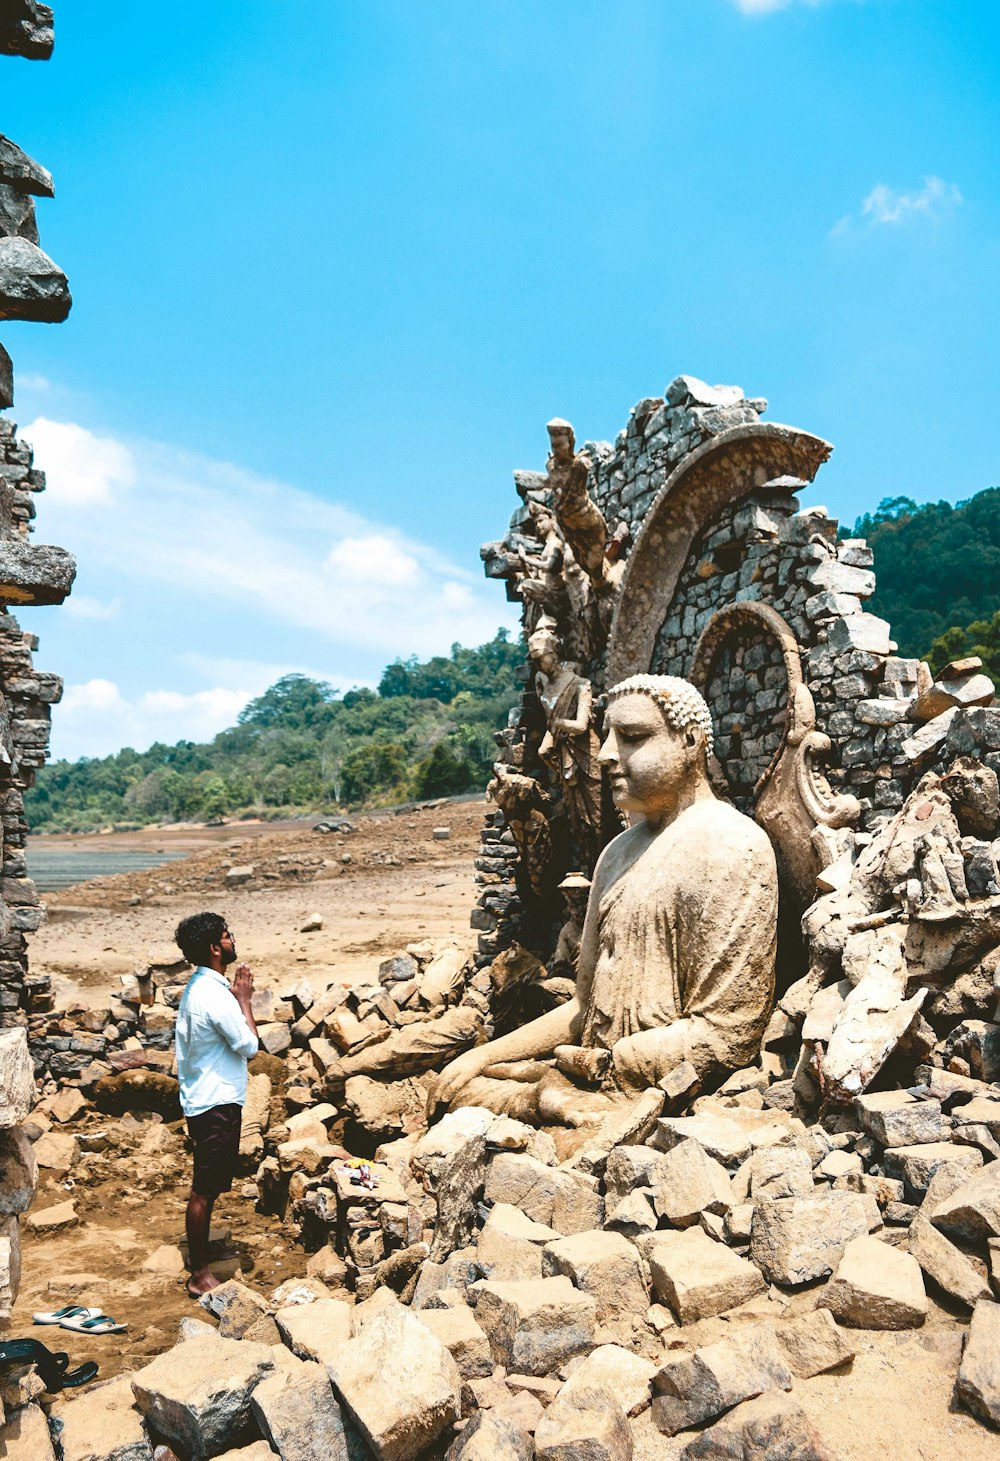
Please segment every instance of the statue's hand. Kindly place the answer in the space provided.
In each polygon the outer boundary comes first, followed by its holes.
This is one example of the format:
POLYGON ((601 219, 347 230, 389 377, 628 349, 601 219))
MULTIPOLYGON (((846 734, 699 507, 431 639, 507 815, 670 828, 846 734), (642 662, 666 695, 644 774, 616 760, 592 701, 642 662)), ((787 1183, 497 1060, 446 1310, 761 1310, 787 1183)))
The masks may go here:
POLYGON ((464 1052, 446 1066, 428 1092, 427 1108, 428 1120, 432 1117, 437 1107, 441 1105, 449 1105, 468 1082, 480 1074, 486 1065, 481 1052, 486 1047, 479 1047, 464 1052))

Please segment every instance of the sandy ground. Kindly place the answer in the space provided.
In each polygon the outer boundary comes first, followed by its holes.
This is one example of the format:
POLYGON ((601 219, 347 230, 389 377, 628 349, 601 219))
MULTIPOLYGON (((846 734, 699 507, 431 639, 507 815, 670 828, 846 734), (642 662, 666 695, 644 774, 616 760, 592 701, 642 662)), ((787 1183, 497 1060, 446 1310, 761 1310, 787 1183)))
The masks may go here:
MULTIPOLYGON (((147 871, 102 878, 45 896, 50 918, 31 942, 31 972, 52 977, 58 1008, 74 1002, 99 1007, 118 986, 118 976, 152 959, 176 956, 172 933, 181 918, 207 907, 224 913, 236 935, 239 957, 250 962, 259 988, 294 969, 304 976, 316 971, 349 983, 371 980, 382 957, 426 938, 449 938, 466 948, 475 944, 468 918, 476 898, 473 869, 485 804, 480 800, 354 819, 354 833, 319 835, 306 823, 137 832, 91 838, 92 846, 158 850, 184 849, 190 856, 147 871), (226 888, 225 869, 250 864, 257 870, 253 882, 239 889, 226 888), (313 913, 323 917, 322 931, 303 935, 298 931, 313 913), (450 829, 447 842, 432 838, 436 826, 450 829)), ((36 838, 36 846, 84 847, 88 838, 36 838)))
MULTIPOLYGON (((117 975, 168 951, 178 918, 205 906, 225 912, 238 936, 240 954, 254 965, 260 987, 287 970, 334 972, 343 980, 368 980, 385 955, 427 936, 472 944, 467 919, 475 898, 472 869, 484 807, 478 802, 451 805, 358 821, 355 834, 320 836, 301 825, 124 834, 114 840, 122 846, 183 847, 191 856, 149 872, 96 880, 50 897, 53 918, 32 943, 32 967, 56 979, 62 1006, 71 998, 99 1006, 117 984, 117 975), (258 871, 252 887, 226 891, 225 867, 252 862, 258 871), (323 931, 305 936, 298 929, 313 912, 323 916, 323 931), (449 840, 434 841, 432 828, 448 825, 449 840)), ((32 1334, 80 1359, 98 1358, 103 1377, 138 1367, 174 1342, 180 1316, 201 1313, 185 1295, 179 1275, 143 1268, 157 1248, 181 1241, 189 1171, 182 1131, 151 1119, 118 1121, 90 1111, 66 1129, 92 1138, 104 1131, 109 1143, 87 1180, 44 1178, 33 1212, 73 1197, 81 1223, 68 1231, 43 1237, 24 1229, 23 1280, 11 1334, 32 1334), (68 1302, 99 1303, 130 1326, 125 1335, 91 1338, 31 1327, 31 1311, 68 1302)), ((797 1383, 794 1392, 838 1461, 998 1461, 1000 1438, 953 1405, 952 1394, 966 1318, 937 1297, 923 1330, 901 1333, 856 1332, 857 1357, 847 1370, 797 1383)), ((225 1274, 238 1266, 244 1280, 264 1293, 304 1270, 307 1256, 274 1217, 260 1215, 237 1187, 217 1205, 221 1252, 232 1254, 225 1274)), ((646 1413, 635 1461, 673 1461, 690 1435, 668 1440, 653 1430, 646 1413)), ((740 1321, 718 1319, 690 1331, 690 1342, 709 1343, 740 1321)), ((792 1300, 795 1311, 822 1302, 821 1286, 792 1300)))

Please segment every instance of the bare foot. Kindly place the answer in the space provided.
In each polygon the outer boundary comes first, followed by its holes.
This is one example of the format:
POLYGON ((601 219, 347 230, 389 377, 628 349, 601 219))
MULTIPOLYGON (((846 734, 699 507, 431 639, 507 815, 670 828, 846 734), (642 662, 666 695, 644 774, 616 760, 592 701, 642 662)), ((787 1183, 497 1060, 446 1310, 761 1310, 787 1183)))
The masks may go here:
POLYGON ((196 1273, 192 1273, 186 1284, 187 1293, 191 1298, 195 1299, 215 1288, 220 1286, 220 1282, 207 1268, 196 1273))

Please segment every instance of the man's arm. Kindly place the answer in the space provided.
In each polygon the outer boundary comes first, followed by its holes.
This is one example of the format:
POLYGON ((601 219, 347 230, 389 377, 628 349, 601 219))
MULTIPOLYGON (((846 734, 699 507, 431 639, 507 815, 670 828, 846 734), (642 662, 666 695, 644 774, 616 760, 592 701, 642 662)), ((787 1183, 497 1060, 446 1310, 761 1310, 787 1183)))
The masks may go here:
POLYGON ((218 1008, 212 1009, 212 1022, 218 1032, 234 1052, 251 1060, 259 1051, 259 1041, 251 1004, 252 994, 252 975, 248 965, 242 964, 237 967, 231 992, 236 1006, 223 996, 218 1002, 218 1008))

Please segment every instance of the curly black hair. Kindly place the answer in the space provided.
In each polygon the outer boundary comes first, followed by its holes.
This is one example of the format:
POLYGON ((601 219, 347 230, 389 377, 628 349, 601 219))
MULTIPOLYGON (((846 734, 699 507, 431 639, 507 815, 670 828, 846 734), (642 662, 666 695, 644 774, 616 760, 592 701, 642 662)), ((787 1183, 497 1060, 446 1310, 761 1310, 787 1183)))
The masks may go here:
POLYGON ((204 912, 184 918, 178 926, 175 933, 175 940, 185 958, 193 965, 206 964, 212 945, 218 946, 227 927, 227 920, 219 914, 212 912, 204 912))

